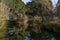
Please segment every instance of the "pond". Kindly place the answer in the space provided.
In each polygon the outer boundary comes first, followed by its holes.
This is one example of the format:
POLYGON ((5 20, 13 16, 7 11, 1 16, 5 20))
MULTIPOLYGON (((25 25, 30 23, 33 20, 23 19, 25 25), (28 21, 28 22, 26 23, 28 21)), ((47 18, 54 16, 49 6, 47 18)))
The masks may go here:
MULTIPOLYGON (((27 35, 25 39, 26 40, 30 40, 30 39, 27 35)), ((54 36, 53 37, 52 35, 51 40, 56 40, 54 36)), ((32 38, 32 40, 33 40, 33 39, 32 38)), ((45 38, 45 40, 46 40, 46 39, 45 38)), ((48 40, 49 40, 49 39, 48 38, 48 40)))

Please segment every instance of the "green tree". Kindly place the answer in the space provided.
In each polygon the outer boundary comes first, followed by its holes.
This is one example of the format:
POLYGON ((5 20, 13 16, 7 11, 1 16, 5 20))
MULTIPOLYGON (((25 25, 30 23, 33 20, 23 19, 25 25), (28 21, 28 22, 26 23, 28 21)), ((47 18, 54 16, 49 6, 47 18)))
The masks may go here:
POLYGON ((7 25, 6 31, 7 29, 6 33, 7 39, 5 40, 21 40, 19 39, 24 40, 26 35, 27 35, 27 33, 24 28, 28 26, 25 26, 26 22, 25 24, 26 21, 24 21, 28 19, 26 18, 27 16, 25 14, 26 10, 27 12, 28 7, 20 0, 2 0, 2 3, 8 6, 9 11, 7 11, 9 15, 9 19, 7 23, 6 21, 7 25), (16 18, 16 19, 15 20, 15 18, 16 18), (20 24, 20 22, 21 22, 21 23, 20 24), (22 25, 22 26, 21 27, 21 25, 22 25), (21 30, 21 28, 22 28, 22 29, 21 30))
MULTIPOLYGON (((28 30, 32 33, 30 33, 32 38, 35 40, 45 40, 45 38, 43 39, 44 36, 47 37, 47 34, 46 36, 47 32, 41 30, 42 24, 43 22, 43 26, 46 22, 44 21, 48 21, 48 20, 52 15, 52 10, 49 8, 52 8, 52 6, 53 5, 49 2, 49 4, 51 4, 51 5, 46 5, 47 4, 48 4, 47 2, 46 4, 44 0, 44 2, 41 0, 40 1, 42 2, 40 3, 34 1, 27 3, 27 6, 31 9, 29 10, 28 10, 26 14, 31 17, 28 18, 30 19, 29 22, 28 30), (45 33, 46 33, 46 34, 42 34, 45 33), (32 22, 32 23, 31 24, 31 22, 32 22), (41 31, 42 31, 42 32, 41 33, 41 31)), ((47 38, 46 40, 48 40, 47 38)), ((50 35, 50 34, 49 33, 49 35, 50 35)), ((50 37, 49 36, 49 38, 50 38, 50 37)), ((32 39, 31 38, 31 40, 32 40, 32 39)))

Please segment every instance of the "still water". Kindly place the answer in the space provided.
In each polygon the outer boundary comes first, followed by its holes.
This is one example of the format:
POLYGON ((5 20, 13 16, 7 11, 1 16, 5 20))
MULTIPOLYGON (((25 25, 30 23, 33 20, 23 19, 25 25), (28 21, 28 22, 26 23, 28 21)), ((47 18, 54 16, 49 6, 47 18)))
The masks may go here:
MULTIPOLYGON (((28 36, 26 36, 25 40, 31 40, 31 38, 28 36)), ((54 36, 52 35, 51 39, 47 39, 50 40, 56 40, 54 36)), ((34 39, 32 39, 32 40, 33 40, 34 39)), ((46 39, 45 38, 45 40, 46 40, 46 39)))

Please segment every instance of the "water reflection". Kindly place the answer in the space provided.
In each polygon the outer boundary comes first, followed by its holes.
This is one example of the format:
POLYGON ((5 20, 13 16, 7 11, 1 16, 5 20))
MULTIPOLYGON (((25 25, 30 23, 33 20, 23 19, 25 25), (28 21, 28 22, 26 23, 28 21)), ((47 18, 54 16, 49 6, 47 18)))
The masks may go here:
MULTIPOLYGON (((52 35, 50 38, 46 39, 40 39, 43 40, 56 40, 54 36, 52 35)), ((34 40, 30 38, 32 37, 29 36, 26 36, 25 40, 30 40, 34 40)))
POLYGON ((13 35, 14 31, 15 30, 11 30, 8 32, 9 35, 13 35))
POLYGON ((51 40, 56 40, 54 36, 52 36, 51 40))
POLYGON ((30 40, 30 38, 28 37, 26 37, 25 40, 30 40))
POLYGON ((25 37, 25 40, 30 40, 31 38, 30 33, 29 35, 25 37))

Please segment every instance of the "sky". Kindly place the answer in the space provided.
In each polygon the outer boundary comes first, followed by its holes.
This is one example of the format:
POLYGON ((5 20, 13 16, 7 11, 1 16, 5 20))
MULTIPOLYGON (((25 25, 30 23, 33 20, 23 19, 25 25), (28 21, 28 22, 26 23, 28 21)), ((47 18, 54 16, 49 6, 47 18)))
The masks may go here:
POLYGON ((56 7, 56 4, 58 0, 52 0, 53 6, 54 7, 56 7))
MULTIPOLYGON (((53 6, 55 7, 58 0, 52 0, 53 6)), ((21 0, 24 1, 25 4, 30 1, 32 0, 21 0)))
POLYGON ((21 0, 26 4, 28 2, 32 1, 30 0, 21 0))

